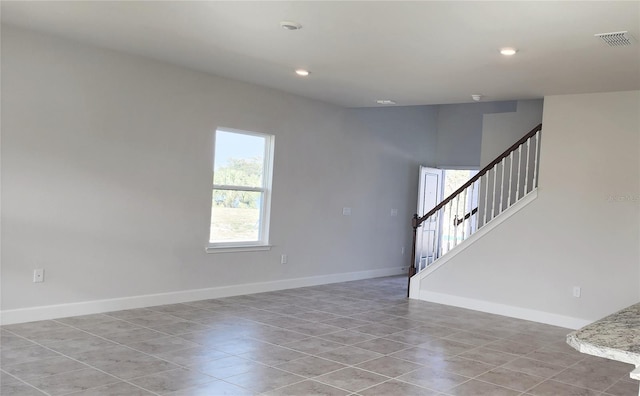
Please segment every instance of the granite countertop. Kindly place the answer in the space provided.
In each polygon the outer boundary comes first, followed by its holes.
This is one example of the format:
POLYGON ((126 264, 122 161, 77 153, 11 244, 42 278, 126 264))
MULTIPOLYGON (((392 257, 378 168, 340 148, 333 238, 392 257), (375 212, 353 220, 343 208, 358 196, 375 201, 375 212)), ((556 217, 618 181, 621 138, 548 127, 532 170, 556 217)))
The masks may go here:
MULTIPOLYGON (((592 355, 632 364, 638 368, 640 364, 640 302, 606 317, 567 335, 567 343, 580 352, 592 355)), ((636 369, 631 375, 632 378, 640 379, 640 370, 636 369)))

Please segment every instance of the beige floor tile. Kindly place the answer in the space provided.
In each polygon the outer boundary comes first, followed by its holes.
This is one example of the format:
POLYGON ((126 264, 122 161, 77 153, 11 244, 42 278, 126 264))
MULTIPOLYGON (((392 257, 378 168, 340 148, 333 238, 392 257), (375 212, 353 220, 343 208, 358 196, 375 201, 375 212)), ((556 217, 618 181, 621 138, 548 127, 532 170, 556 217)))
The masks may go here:
POLYGON ((602 394, 596 391, 578 387, 551 380, 548 380, 528 391, 528 394, 539 396, 596 396, 602 394))
POLYGON ((443 392, 447 391, 469 380, 469 378, 445 371, 439 371, 435 370, 430 367, 425 367, 401 376, 397 378, 399 381, 407 382, 426 388, 443 392))
POLYGON ((167 395, 174 396, 254 396, 256 393, 224 381, 219 381, 209 382, 201 385, 170 393, 167 395))
POLYGON ((386 356, 372 360, 360 364, 356 367, 382 375, 393 378, 423 367, 422 365, 399 359, 388 356, 386 356))
POLYGON ((192 387, 206 383, 216 381, 217 379, 194 370, 180 369, 175 370, 167 371, 137 378, 130 380, 130 382, 144 389, 160 394, 165 394, 192 387))
POLYGON ((447 392, 449 394, 453 396, 516 396, 521 393, 510 389, 509 389, 492 384, 476 380, 471 380, 469 381, 457 386, 447 392))
POLYGON ((617 382, 605 390, 605 395, 620 396, 634 396, 638 395, 639 386, 639 382, 637 380, 633 380, 633 382, 629 381, 624 381, 622 380, 617 382))
POLYGON ((532 375, 545 378, 549 378, 556 375, 566 369, 563 367, 554 365, 550 363, 543 362, 525 358, 520 358, 504 365, 505 368, 526 373, 532 375))
POLYGON ((349 346, 346 346, 329 351, 318 355, 320 357, 349 365, 354 365, 383 356, 382 354, 375 352, 349 346))
POLYGON ((436 396, 441 394, 438 392, 407 383, 395 380, 391 380, 369 388, 358 393, 363 396, 436 396))
POLYGON ((457 356, 450 357, 447 357, 442 360, 442 365, 436 367, 439 370, 444 370, 467 377, 475 377, 489 371, 495 367, 495 365, 491 365, 457 356))
POLYGON ((585 355, 580 356, 580 355, 569 354, 557 351, 550 349, 542 348, 524 356, 527 358, 532 359, 549 363, 559 366, 568 367, 573 365, 584 359, 585 355))
POLYGON ((3 367, 6 372, 22 380, 26 380, 58 374, 78 370, 89 368, 89 366, 63 356, 58 356, 56 357, 46 358, 31 362, 22 363, 3 367))
POLYGON ((159 358, 181 366, 191 366, 226 357, 230 357, 231 355, 225 353, 217 350, 200 345, 190 348, 169 351, 155 354, 155 356, 159 358))
POLYGON ((349 330, 344 330, 332 333, 321 336, 321 338, 345 345, 353 345, 362 342, 370 340, 376 338, 376 336, 371 335, 349 330))
POLYGON ((390 354, 402 350, 406 349, 408 345, 398 342, 382 338, 373 339, 352 345, 356 347, 376 352, 383 354, 390 354))
POLYGON ((502 367, 498 367, 477 377, 479 380, 523 392, 528 390, 539 384, 545 380, 544 378, 534 376, 520 372, 509 370, 502 367))
POLYGON ((492 365, 502 365, 519 358, 519 355, 510 354, 491 349, 481 347, 474 349, 470 350, 459 355, 459 356, 492 365))
POLYGON ((255 370, 261 369, 265 367, 264 365, 245 359, 235 356, 232 356, 197 364, 190 367, 203 373, 221 379, 223 379, 255 370))
POLYGON ((119 379, 91 368, 38 378, 28 381, 31 385, 53 396, 66 394, 85 390, 109 384, 120 382, 119 379))
POLYGON ((29 385, 22 382, 5 382, 3 381, 0 385, 0 395, 33 396, 45 396, 46 394, 35 388, 29 385))
POLYGON ((17 348, 22 348, 36 345, 32 342, 25 338, 9 332, 5 330, 0 330, 0 350, 7 350, 17 348))
POLYGON ((68 395, 70 396, 150 396, 154 394, 131 384, 123 382, 116 383, 100 387, 89 389, 84 391, 76 392, 68 395))
POLYGON ((145 353, 157 355, 157 354, 170 351, 190 348, 200 346, 197 344, 178 337, 172 336, 170 337, 164 337, 136 343, 128 345, 129 347, 145 353))
POLYGON ((315 377, 347 367, 345 365, 332 361, 312 356, 307 357, 295 360, 276 366, 276 368, 306 377, 315 377))
POLYGON ((31 362, 51 357, 60 356, 59 354, 51 350, 38 345, 16 348, 0 351, 0 363, 3 367, 22 363, 31 362))
POLYGON ((351 367, 348 367, 316 378, 317 381, 342 389, 343 389, 353 392, 357 392, 381 383, 389 379, 388 378, 377 374, 351 367))
POLYGON ((283 346, 303 353, 316 355, 322 353, 327 352, 340 347, 344 346, 343 344, 326 339, 318 337, 311 337, 311 338, 284 344, 283 346))
POLYGON ((603 391, 615 383, 621 377, 617 376, 612 376, 602 373, 592 373, 586 374, 582 371, 577 369, 569 368, 551 378, 554 380, 572 385, 583 388, 586 388, 598 391, 603 391))
POLYGON ((255 392, 262 393, 293 384, 303 380, 306 378, 281 370, 265 366, 253 369, 248 372, 227 378, 224 380, 230 383, 255 392))
POLYGON ((303 395, 312 396, 344 396, 350 394, 350 392, 340 389, 312 380, 307 380, 281 388, 266 393, 265 396, 299 396, 303 395))

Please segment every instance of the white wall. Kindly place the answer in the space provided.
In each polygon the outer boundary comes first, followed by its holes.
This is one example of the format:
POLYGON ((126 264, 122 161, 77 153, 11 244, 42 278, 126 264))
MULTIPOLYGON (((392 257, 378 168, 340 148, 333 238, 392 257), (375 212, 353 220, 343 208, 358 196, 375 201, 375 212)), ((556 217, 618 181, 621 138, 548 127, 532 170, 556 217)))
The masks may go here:
POLYGON ((517 106, 516 111, 512 112, 495 113, 484 114, 482 124, 481 160, 480 165, 484 167, 536 126, 541 123, 543 112, 543 100, 522 100, 517 102, 517 106))
POLYGON ((596 320, 639 300, 640 254, 638 247, 640 236, 640 163, 640 120, 637 112, 640 107, 640 91, 624 92, 546 97, 544 101, 543 131, 538 198, 422 281, 420 293, 436 293, 451 301, 465 299, 532 311, 571 319, 596 320), (572 286, 582 286, 582 298, 572 298, 572 286))
POLYGON ((481 161, 481 150, 483 138, 483 118, 486 114, 495 113, 512 112, 516 111, 516 101, 505 101, 501 102, 484 102, 464 104, 441 105, 437 106, 438 110, 437 131, 438 131, 436 165, 444 169, 479 169, 481 161))
POLYGON ((2 311, 206 288, 348 273, 383 274, 408 266, 400 250, 410 238, 409 220, 415 208, 418 164, 429 162, 435 148, 435 112, 430 108, 386 109, 384 113, 346 109, 249 84, 228 80, 135 56, 91 47, 2 25, 2 311), (271 231, 273 250, 266 252, 206 254, 210 215, 212 172, 212 132, 219 126, 276 134, 271 231), (45 268, 45 283, 35 284, 31 282, 33 268, 45 268), (344 205, 352 208, 353 216, 341 216, 344 205), (289 254, 289 264, 280 264, 280 254, 289 254), (400 209, 397 218, 389 215, 392 208, 400 209))

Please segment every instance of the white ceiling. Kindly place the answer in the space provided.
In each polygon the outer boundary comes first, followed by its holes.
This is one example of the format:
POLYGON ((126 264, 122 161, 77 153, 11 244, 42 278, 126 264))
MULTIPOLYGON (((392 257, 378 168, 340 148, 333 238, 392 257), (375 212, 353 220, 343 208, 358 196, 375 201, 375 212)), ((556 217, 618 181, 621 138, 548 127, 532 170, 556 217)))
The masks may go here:
POLYGON ((481 93, 486 101, 537 98, 547 95, 640 89, 640 44, 611 49, 593 36, 598 33, 628 30, 636 39, 640 39, 640 1, 570 2, 473 1, 469 2, 363 1, 309 1, 253 2, 229 1, 107 2, 97 1, 43 2, 1 1, 2 23, 30 28, 110 48, 143 55, 230 78, 251 82, 304 96, 351 107, 375 106, 375 99, 393 99, 400 105, 436 104, 471 102, 470 94, 481 93), (299 21, 304 27, 298 31, 287 31, 278 26, 281 20, 299 21), (498 49, 506 46, 516 47, 520 52, 509 58, 499 55, 498 49), (296 76, 292 71, 298 67, 308 68, 312 73, 307 79, 296 76))

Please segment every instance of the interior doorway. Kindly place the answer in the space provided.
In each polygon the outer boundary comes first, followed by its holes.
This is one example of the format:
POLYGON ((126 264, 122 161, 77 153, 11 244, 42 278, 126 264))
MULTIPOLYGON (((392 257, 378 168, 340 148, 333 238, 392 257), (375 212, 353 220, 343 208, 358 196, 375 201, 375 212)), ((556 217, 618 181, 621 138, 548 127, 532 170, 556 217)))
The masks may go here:
MULTIPOLYGON (((433 216, 428 219, 418 228, 416 239, 416 269, 420 271, 462 241, 460 227, 468 227, 464 230, 467 236, 477 227, 475 215, 470 217, 471 221, 465 221, 458 225, 456 219, 462 219, 467 213, 471 213, 478 204, 478 194, 476 189, 473 194, 467 194, 463 200, 458 198, 454 205, 446 205, 439 216, 433 216)), ((462 169, 446 169, 432 168, 421 166, 420 170, 419 191, 417 212, 419 217, 423 216, 454 192, 478 172, 478 170, 462 169)))

